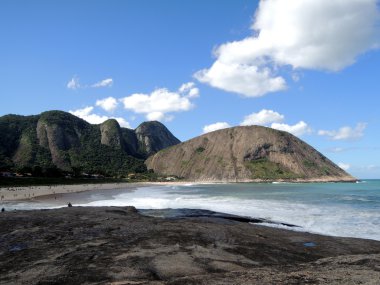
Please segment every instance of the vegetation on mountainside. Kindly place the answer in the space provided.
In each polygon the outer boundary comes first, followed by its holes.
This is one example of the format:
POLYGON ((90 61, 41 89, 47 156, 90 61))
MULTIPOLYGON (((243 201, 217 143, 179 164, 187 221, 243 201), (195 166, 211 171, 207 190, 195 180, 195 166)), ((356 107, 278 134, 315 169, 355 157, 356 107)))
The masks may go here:
MULTIPOLYGON (((74 115, 60 111, 48 111, 36 116, 29 116, 7 115, 0 118, 0 171, 7 171, 30 174, 34 176, 51 177, 65 176, 69 174, 73 177, 87 173, 110 177, 126 177, 132 173, 148 173, 144 161, 148 155, 144 152, 143 142, 139 141, 134 130, 120 128, 116 120, 109 120, 100 125, 92 125, 74 115)), ((164 126, 157 122, 149 122, 144 124, 144 128, 164 126)), ((169 145, 172 134, 168 131, 165 135, 169 141, 169 145)), ((155 140, 161 143, 158 131, 155 140)))
POLYGON ((269 161, 267 158, 263 158, 259 159, 245 162, 246 167, 252 172, 252 179, 266 179, 270 180, 275 179, 290 179, 303 178, 298 175, 281 165, 281 164, 269 161))

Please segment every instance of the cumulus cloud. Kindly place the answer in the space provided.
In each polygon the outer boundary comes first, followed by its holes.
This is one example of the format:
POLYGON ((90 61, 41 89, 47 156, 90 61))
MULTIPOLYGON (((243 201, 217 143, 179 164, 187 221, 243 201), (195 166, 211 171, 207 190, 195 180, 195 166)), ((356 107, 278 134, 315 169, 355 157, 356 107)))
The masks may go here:
POLYGON ((311 133, 311 129, 308 125, 308 124, 303 121, 301 121, 293 125, 290 125, 282 123, 273 123, 271 124, 271 128, 284 131, 291 133, 296 136, 301 136, 308 133, 311 133))
POLYGON ((199 90, 194 86, 194 83, 187 83, 182 85, 178 91, 174 92, 167 90, 169 89, 163 88, 157 89, 149 94, 145 94, 137 93, 121 99, 119 100, 123 103, 125 110, 130 110, 136 113, 144 114, 148 120, 161 120, 169 121, 173 119, 173 115, 167 113, 187 111, 193 108, 194 104, 190 100, 200 95, 199 94, 199 90))
MULTIPOLYGON (((252 25, 253 35, 242 40, 226 43, 218 47, 215 52, 216 60, 210 68, 201 70, 194 75, 199 81, 220 89, 241 94, 248 97, 258 97, 270 92, 280 91, 286 89, 286 80, 278 74, 281 66, 290 66, 294 69, 311 69, 331 71, 338 71, 354 63, 358 55, 379 46, 379 13, 376 0, 294 0, 290 1, 276 0, 261 0, 256 12, 254 21, 252 25)), ((296 77, 296 81, 300 78, 296 77)))
POLYGON ((264 109, 256 113, 253 113, 244 117, 244 120, 239 124, 242 126, 256 125, 260 125, 265 126, 284 131, 291 133, 297 136, 301 136, 308 133, 311 133, 311 129, 305 121, 301 121, 293 125, 283 123, 285 116, 279 113, 271 110, 264 109))
POLYGON ((91 85, 91 87, 96 88, 107 87, 111 87, 113 84, 113 80, 112 78, 109 78, 105 79, 91 85))
POLYGON ((354 128, 347 126, 342 127, 338 130, 320 130, 318 131, 318 135, 325 136, 332 140, 356 140, 362 137, 363 137, 367 124, 365 123, 358 123, 354 128))
POLYGON ((199 97, 199 93, 200 93, 198 88, 196 87, 194 82, 190 82, 182 84, 178 91, 181 94, 190 98, 194 98, 199 97))
POLYGON ((83 119, 88 122, 92 124, 100 124, 109 119, 113 119, 117 120, 121 127, 131 128, 130 124, 123 118, 119 117, 111 117, 99 115, 92 113, 94 108, 95 107, 89 106, 82 109, 72 110, 68 111, 72 114, 83 119))
POLYGON ((211 68, 199 71, 194 75, 196 79, 203 83, 207 83, 213 87, 243 95, 249 97, 257 97, 265 95, 266 93, 278 91, 286 89, 286 82, 282 77, 274 76, 269 68, 261 68, 257 66, 245 64, 224 63, 224 62, 217 60, 212 66, 211 68))
POLYGON ((81 86, 79 82, 79 78, 78 78, 74 76, 75 77, 71 78, 67 84, 67 88, 70 89, 75 90, 81 87, 81 86))
POLYGON ((283 121, 285 117, 281 114, 272 110, 270 110, 264 109, 257 113, 253 113, 249 115, 245 116, 243 121, 240 125, 244 126, 255 125, 266 125, 272 123, 278 123, 283 121))
POLYGON ((150 121, 164 121, 168 122, 173 120, 174 118, 174 116, 172 115, 165 115, 165 113, 159 112, 157 112, 147 113, 146 118, 150 121))
POLYGON ((351 165, 346 163, 339 162, 337 165, 341 168, 346 171, 350 169, 351 165))
POLYGON ((118 102, 115 98, 111 97, 107 97, 109 98, 106 98, 99 100, 96 101, 96 106, 98 106, 109 112, 111 112, 115 110, 118 104, 118 102))
POLYGON ((218 122, 216 123, 204 126, 203 129, 203 133, 206 133, 214 131, 231 127, 227 122, 218 122))

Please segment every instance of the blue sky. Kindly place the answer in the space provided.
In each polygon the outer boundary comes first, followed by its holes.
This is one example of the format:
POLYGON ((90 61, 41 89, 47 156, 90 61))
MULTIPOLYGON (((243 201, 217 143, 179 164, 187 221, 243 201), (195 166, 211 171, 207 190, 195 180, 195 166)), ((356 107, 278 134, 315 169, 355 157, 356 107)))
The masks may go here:
POLYGON ((161 120, 180 140, 186 140, 218 127, 234 126, 242 124, 260 124, 290 131, 360 178, 380 178, 380 125, 379 70, 380 62, 379 3, 375 0, 348 0, 344 2, 335 0, 302 0, 293 1, 269 0, 265 2, 241 0, 200 0, 54 1, 34 1, 2 0, 0 4, 0 94, 1 98, 0 115, 12 113, 26 115, 35 114, 54 109, 69 111, 93 123, 112 117, 117 118, 122 125, 134 128, 147 119, 161 120))

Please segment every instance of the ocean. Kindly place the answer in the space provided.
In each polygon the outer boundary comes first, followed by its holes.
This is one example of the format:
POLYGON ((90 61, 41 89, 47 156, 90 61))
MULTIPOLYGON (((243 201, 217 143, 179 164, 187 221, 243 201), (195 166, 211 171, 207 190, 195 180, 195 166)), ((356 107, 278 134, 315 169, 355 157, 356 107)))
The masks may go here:
MULTIPOLYGON (((112 194, 87 192, 80 194, 88 196, 78 204, 72 201, 75 206, 134 206, 139 209, 178 209, 182 208, 203 209, 232 214, 266 219, 275 222, 297 225, 298 227, 289 229, 335 236, 353 237, 380 240, 380 180, 364 180, 357 183, 250 183, 224 184, 193 184, 141 187, 134 190, 119 191, 112 194)), ((27 202, 13 202, 7 206, 17 209, 56 208, 56 203, 51 204, 47 201, 27 202)), ((268 224, 266 225, 287 228, 282 225, 268 224)))

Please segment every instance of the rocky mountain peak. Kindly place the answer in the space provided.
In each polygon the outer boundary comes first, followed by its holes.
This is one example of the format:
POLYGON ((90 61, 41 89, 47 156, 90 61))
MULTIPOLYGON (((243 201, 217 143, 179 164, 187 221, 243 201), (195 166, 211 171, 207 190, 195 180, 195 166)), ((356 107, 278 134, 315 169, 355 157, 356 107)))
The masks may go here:
POLYGON ((145 122, 141 124, 136 128, 135 132, 139 143, 147 154, 150 155, 160 150, 179 143, 181 142, 161 123, 157 121, 148 121, 150 122, 145 122))
POLYGON ((122 144, 121 131, 119 123, 114 119, 109 119, 102 123, 99 127, 100 127, 101 137, 101 144, 107 145, 113 147, 121 148, 122 144))
POLYGON ((147 168, 152 170, 156 173, 164 175, 173 175, 193 181, 225 181, 230 182, 269 181, 352 181, 356 179, 351 176, 309 145, 298 138, 286 132, 259 126, 247 126, 230 128, 211 132, 163 150, 148 158, 146 162, 147 168))

